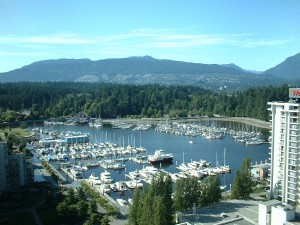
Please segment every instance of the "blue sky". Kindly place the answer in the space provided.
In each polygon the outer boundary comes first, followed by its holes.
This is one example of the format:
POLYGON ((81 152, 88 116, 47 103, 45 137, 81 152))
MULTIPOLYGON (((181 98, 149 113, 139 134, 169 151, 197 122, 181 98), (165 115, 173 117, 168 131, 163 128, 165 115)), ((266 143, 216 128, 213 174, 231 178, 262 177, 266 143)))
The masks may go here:
POLYGON ((0 0, 0 72, 9 71, 39 60, 65 58, 89 58, 93 60, 98 60, 108 58, 120 58, 149 55, 158 59, 169 59, 189 62, 213 64, 221 64, 234 63, 246 69, 262 71, 273 67, 287 58, 300 52, 300 0, 188 0, 184 1, 174 0, 78 0, 53 0, 49 1, 33 0, 0 0))

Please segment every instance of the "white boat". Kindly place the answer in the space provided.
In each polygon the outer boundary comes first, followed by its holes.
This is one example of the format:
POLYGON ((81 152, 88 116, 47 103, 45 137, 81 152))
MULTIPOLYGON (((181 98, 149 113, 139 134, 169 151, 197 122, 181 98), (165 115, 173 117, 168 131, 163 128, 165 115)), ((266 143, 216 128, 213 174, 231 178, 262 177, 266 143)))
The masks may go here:
POLYGON ((140 176, 146 181, 150 182, 153 178, 153 177, 159 173, 158 169, 152 166, 146 166, 146 167, 139 171, 140 176))
POLYGON ((99 163, 97 162, 90 162, 85 165, 88 169, 89 168, 98 167, 99 165, 99 163))
POLYGON ((200 179, 206 176, 205 175, 201 170, 200 170, 192 169, 188 171, 190 175, 200 179))
POLYGON ((125 164, 119 163, 115 163, 112 165, 112 169, 118 170, 125 169, 126 165, 125 167, 125 164))
POLYGON ((117 201, 117 203, 122 206, 127 206, 128 204, 128 202, 126 200, 119 198, 115 200, 117 201))
POLYGON ((185 163, 184 163, 180 164, 180 165, 175 168, 182 171, 187 171, 191 168, 185 163))
POLYGON ((168 154, 164 152, 166 151, 159 149, 161 150, 156 150, 154 154, 155 155, 150 155, 148 158, 148 163, 152 164, 167 163, 172 163, 173 159, 173 155, 170 153, 168 154))
POLYGON ((189 144, 193 144, 195 143, 191 140, 190 139, 189 144))
POLYGON ((127 191, 127 189, 124 182, 117 182, 114 184, 118 191, 121 192, 127 191))
POLYGON ((113 182, 113 180, 110 173, 111 172, 105 171, 101 173, 100 177, 101 181, 107 184, 109 184, 113 182))
POLYGON ((143 183, 139 180, 130 180, 132 181, 127 181, 125 182, 126 186, 130 189, 140 188, 143 187, 143 183))
POLYGON ((111 190, 110 186, 107 184, 104 183, 100 185, 100 189, 101 193, 109 193, 111 190))
POLYGON ((70 173, 72 174, 74 179, 82 179, 83 177, 83 175, 81 171, 75 168, 71 168, 73 169, 70 169, 70 173))
POLYGON ((128 177, 133 180, 139 180, 140 179, 140 175, 138 170, 133 171, 129 172, 128 177))
POLYGON ((225 185, 221 185, 220 187, 221 191, 225 191, 227 186, 225 185))
POLYGON ((94 173, 92 173, 89 177, 89 182, 93 185, 101 185, 102 182, 101 181, 99 176, 98 176, 94 173))

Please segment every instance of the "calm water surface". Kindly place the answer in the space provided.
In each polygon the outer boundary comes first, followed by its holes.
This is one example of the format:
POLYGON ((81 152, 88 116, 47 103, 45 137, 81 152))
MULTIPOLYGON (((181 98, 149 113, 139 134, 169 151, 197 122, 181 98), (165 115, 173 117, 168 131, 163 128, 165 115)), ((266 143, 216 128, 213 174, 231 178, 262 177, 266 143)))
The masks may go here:
MULTIPOLYGON (((80 126, 52 125, 44 127, 52 130, 61 131, 79 131, 85 133, 89 133, 94 142, 98 143, 107 141, 119 144, 121 146, 133 145, 137 147, 142 146, 147 149, 147 154, 153 154, 156 149, 163 149, 168 153, 173 153, 173 164, 163 166, 164 169, 170 172, 176 172, 176 164, 193 160, 197 161, 201 159, 207 160, 214 165, 218 164, 223 165, 225 160, 226 165, 230 166, 232 171, 231 174, 226 175, 222 175, 221 180, 222 185, 225 184, 229 187, 233 180, 235 172, 240 169, 242 160, 247 157, 251 158, 253 163, 265 162, 268 158, 269 148, 269 144, 266 144, 247 146, 243 143, 237 142, 230 136, 226 135, 222 140, 216 139, 206 139, 202 137, 196 137, 180 136, 158 132, 153 129, 149 129, 148 131, 135 131, 131 129, 112 129, 110 126, 101 128, 88 127, 88 125, 80 126), (191 139, 195 143, 193 144, 188 143, 191 139)), ((125 174, 136 169, 142 169, 147 164, 138 164, 127 160, 125 170, 118 171, 110 170, 114 179, 117 180, 126 180, 125 174)), ((100 173, 105 170, 101 167, 90 169, 84 174, 86 179, 93 171, 100 175, 100 173)))

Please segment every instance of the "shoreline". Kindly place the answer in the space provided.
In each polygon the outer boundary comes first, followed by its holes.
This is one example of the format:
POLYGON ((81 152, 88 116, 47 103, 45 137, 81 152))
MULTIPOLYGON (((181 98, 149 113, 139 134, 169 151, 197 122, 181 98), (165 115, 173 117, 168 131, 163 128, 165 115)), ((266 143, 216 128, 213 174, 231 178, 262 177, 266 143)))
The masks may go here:
POLYGON ((217 120, 218 121, 233 122, 242 123, 255 126, 260 128, 267 129, 271 129, 271 123, 269 122, 264 121, 256 119, 245 117, 232 117, 219 116, 215 117, 201 117, 197 118, 193 117, 181 118, 151 118, 131 119, 127 118, 115 119, 103 119, 103 123, 106 124, 111 124, 116 121, 120 121, 133 124, 137 124, 140 120, 146 123, 156 124, 164 121, 181 122, 197 122, 217 120))

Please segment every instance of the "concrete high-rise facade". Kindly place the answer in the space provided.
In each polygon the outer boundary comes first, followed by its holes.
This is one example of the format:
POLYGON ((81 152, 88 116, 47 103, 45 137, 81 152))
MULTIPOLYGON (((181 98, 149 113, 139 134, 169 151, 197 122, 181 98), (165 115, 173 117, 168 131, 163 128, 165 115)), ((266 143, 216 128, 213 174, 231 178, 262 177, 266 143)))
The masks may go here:
POLYGON ((295 217, 299 217, 300 211, 300 100, 300 88, 289 88, 289 94, 290 100, 287 102, 268 102, 268 109, 271 114, 270 148, 270 158, 271 162, 270 175, 270 196, 272 200, 265 202, 259 203, 258 224, 261 225, 271 225, 294 224, 295 217))
POLYGON ((6 142, 0 142, 0 195, 4 191, 14 190, 20 188, 20 187, 34 182, 34 175, 32 158, 27 158, 25 153, 18 152, 14 152, 9 155, 8 147, 6 142))
POLYGON ((8 185, 8 147, 6 142, 0 142, 0 194, 5 190, 7 189, 8 185))
POLYGON ((300 204, 300 103, 298 99, 298 95, 300 92, 295 89, 290 89, 290 102, 270 102, 268 103, 271 114, 271 120, 272 126, 271 130, 270 151, 271 166, 270 187, 271 198, 279 199, 283 205, 287 204, 299 209, 300 204), (297 94, 294 97, 293 93, 297 94))

